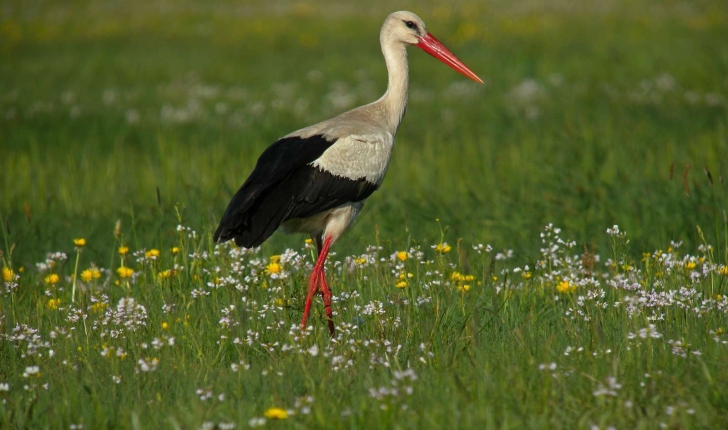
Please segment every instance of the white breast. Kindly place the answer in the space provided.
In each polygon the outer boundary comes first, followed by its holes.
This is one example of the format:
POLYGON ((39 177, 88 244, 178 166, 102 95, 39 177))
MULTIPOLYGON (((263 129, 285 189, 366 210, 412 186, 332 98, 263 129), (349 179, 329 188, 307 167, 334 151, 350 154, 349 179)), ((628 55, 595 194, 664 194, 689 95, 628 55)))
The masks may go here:
POLYGON ((335 175, 351 179, 358 179, 365 178, 369 183, 379 184, 383 181, 389 162, 393 146, 393 138, 390 133, 378 135, 351 135, 340 139, 311 164, 335 175))

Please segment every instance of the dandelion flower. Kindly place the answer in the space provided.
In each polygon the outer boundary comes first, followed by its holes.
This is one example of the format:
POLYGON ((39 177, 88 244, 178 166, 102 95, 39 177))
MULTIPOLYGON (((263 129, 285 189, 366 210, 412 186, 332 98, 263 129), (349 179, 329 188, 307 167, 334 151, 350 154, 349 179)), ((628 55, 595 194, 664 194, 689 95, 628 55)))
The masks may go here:
POLYGON ((103 302, 97 302, 90 306, 91 311, 94 313, 102 313, 108 306, 108 304, 103 302))
POLYGON ((718 274, 725 276, 728 276, 728 266, 723 266, 718 269, 718 274))
POLYGON ((85 246, 86 245, 86 241, 85 238, 75 238, 77 239, 73 239, 73 241, 76 247, 81 248, 85 246))
POLYGON ((168 269, 157 273, 157 277, 159 281, 170 278, 172 275, 172 270, 168 269))
POLYGON ((685 267, 686 269, 691 270, 695 268, 696 267, 696 263, 693 261, 687 261, 689 262, 685 263, 685 267))
POLYGON ((563 294, 574 292, 576 289, 576 285, 566 280, 564 280, 557 284, 556 288, 559 293, 565 293, 563 294))
POLYGON ((146 258, 149 259, 154 260, 158 259, 160 255, 160 251, 157 249, 151 249, 145 253, 146 258))
POLYGON ((165 330, 169 329, 169 324, 166 322, 162 322, 161 327, 164 331, 165 330))
POLYGON ((118 249, 118 253, 123 256, 127 254, 129 250, 130 249, 126 246, 120 246, 118 249))
POLYGON ((122 278, 127 279, 125 278, 129 278, 133 275, 134 271, 134 270, 128 267, 119 267, 117 270, 118 275, 122 278))
POLYGON ((57 284, 60 278, 59 275, 55 274, 50 274, 44 278, 45 283, 51 285, 57 284))
POLYGON ((50 310, 57 310, 61 303, 61 300, 58 298, 53 298, 48 300, 46 304, 46 308, 50 310))
MULTIPOLYGON (((451 276, 451 280, 452 280, 459 283, 466 282, 473 282, 475 278, 474 277, 473 275, 465 275, 459 272, 454 272, 451 276)), ((457 288, 460 289, 460 286, 457 288)))
POLYGON ((286 419, 288 418, 288 414, 286 410, 281 408, 270 408, 264 412, 264 417, 268 418, 269 419, 286 419))
POLYGON ((171 253, 174 255, 178 254, 180 250, 180 248, 175 246, 171 248, 171 253))
POLYGON ((93 277, 90 270, 88 269, 81 272, 81 279, 85 282, 90 282, 93 278, 93 277))
POLYGON ((400 251, 396 253, 396 257, 401 261, 405 261, 408 259, 409 255, 406 251, 400 251))
POLYGON ((81 276, 80 274, 81 278, 84 282, 90 282, 95 279, 99 279, 101 276, 99 269, 95 268, 91 268, 86 270, 82 271, 81 276))
POLYGON ((445 254, 450 252, 452 248, 450 248, 452 247, 446 243, 448 242, 444 242, 433 246, 433 247, 436 253, 445 254))
POLYGON ((526 279, 530 279, 532 276, 532 272, 528 271, 521 273, 522 278, 526 279))
POLYGON ((280 261, 281 255, 272 255, 274 256, 270 256, 270 258, 269 258, 272 263, 278 263, 280 261))
POLYGON ((4 281, 6 282, 10 282, 14 280, 15 274, 11 269, 7 267, 3 267, 2 272, 2 276, 4 281))
POLYGON ((395 284, 396 289, 397 288, 399 288, 401 289, 406 287, 407 286, 407 282, 405 281, 401 281, 395 284))
POLYGON ((463 284, 465 285, 459 285, 457 288, 459 292, 464 293, 470 290, 471 286, 467 284, 463 284))
POLYGON ((282 268, 280 264, 276 262, 272 262, 266 266, 266 272, 270 275, 279 274, 282 270, 282 268))

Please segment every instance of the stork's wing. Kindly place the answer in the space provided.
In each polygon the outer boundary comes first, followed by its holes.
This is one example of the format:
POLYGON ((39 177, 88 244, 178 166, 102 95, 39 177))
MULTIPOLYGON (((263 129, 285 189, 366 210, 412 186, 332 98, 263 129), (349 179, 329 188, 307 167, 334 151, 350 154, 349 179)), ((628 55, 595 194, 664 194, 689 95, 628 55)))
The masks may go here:
POLYGON ((336 207, 348 202, 357 202, 366 198, 379 187, 363 178, 348 178, 335 175, 312 165, 324 152, 336 142, 328 140, 319 134, 308 138, 292 137, 281 138, 262 153, 254 170, 232 199, 214 235, 214 240, 223 242, 234 238, 236 244, 247 248, 259 246, 285 221, 295 218, 305 218, 336 207))

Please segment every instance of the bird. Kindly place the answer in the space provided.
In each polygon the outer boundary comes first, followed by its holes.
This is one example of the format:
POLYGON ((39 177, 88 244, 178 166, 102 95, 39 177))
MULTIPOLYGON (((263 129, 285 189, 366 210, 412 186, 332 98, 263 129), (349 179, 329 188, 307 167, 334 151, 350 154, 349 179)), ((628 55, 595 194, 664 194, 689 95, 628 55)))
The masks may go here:
POLYGON ((335 117, 293 132, 277 140, 261 153, 252 172, 232 198, 213 236, 215 244, 233 240, 238 247, 257 248, 279 228, 288 233, 308 233, 316 245, 317 257, 308 281, 308 288, 300 330, 305 330, 313 299, 319 291, 322 295, 330 337, 336 338, 331 304, 332 292, 326 280, 324 267, 330 248, 352 224, 362 210, 365 200, 381 186, 390 161, 396 134, 407 109, 408 97, 408 66, 406 46, 411 45, 418 47, 468 78, 482 84, 482 80, 430 33, 422 20, 412 12, 400 11, 389 14, 380 30, 380 43, 388 74, 388 84, 385 94, 376 101, 340 114, 335 117))

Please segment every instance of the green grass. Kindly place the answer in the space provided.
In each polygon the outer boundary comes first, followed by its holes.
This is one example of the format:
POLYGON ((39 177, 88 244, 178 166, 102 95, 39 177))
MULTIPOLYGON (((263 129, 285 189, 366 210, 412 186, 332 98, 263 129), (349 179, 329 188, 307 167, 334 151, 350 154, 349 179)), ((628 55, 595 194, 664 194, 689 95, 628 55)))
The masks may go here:
POLYGON ((355 226, 338 242, 328 271, 334 294, 359 293, 335 303, 341 342, 328 342, 319 302, 312 333, 299 342, 288 331, 300 321, 310 254, 301 237, 276 235, 257 253, 231 257, 228 247, 214 248, 209 237, 230 198, 252 168, 259 153, 277 137, 381 96, 387 78, 376 37, 390 6, 380 1, 367 8, 340 3, 196 2, 26 2, 5 8, 0 20, 0 216, 3 222, 2 265, 19 277, 4 284, 1 307, 0 384, 9 383, 9 392, 0 391, 0 423, 8 427, 200 427, 203 422, 234 423, 241 429, 272 406, 298 411, 279 425, 292 427, 539 428, 627 427, 722 427, 728 414, 725 359, 728 233, 725 161, 728 151, 728 11, 721 2, 627 2, 510 6, 510 2, 462 2, 448 6, 428 1, 398 5, 419 14, 434 34, 487 82, 478 87, 416 49, 410 49, 411 99, 383 188, 369 199, 355 226), (113 337, 107 332, 121 323, 98 324, 127 296, 146 308, 145 326, 113 337), (544 255, 539 235, 550 222, 563 229, 561 236, 578 242, 556 256, 544 255), (77 280, 76 303, 70 301, 76 258, 72 238, 86 237, 77 273, 96 265, 103 276, 90 282, 77 280), (291 277, 277 281, 264 272, 269 257, 291 248, 304 259, 282 264, 291 277), (18 324, 36 330, 42 344, 35 355, 13 330, 18 324), (121 243, 131 248, 124 264, 137 272, 132 282, 119 277, 121 243), (425 255, 401 262, 390 255, 419 246, 425 255), (473 276, 469 292, 458 291, 453 271, 473 276), (621 386, 614 395, 594 395, 612 376, 621 386), (161 249, 159 261, 139 261, 130 253, 161 249), (67 252, 68 260, 41 268, 49 252, 67 252), (628 233, 629 243, 604 233, 614 223, 628 233), (652 324, 661 337, 627 339, 652 324), (430 246, 447 240, 454 250, 440 256, 430 246), (368 316, 362 309, 381 301, 385 314, 368 316), (690 344, 685 357, 672 353, 675 340, 690 344), (144 372, 138 360, 159 360, 155 371, 144 372), (232 342, 249 332, 258 336, 251 345, 232 342), (176 230, 180 223, 198 232, 194 240, 176 230), (398 380, 394 372, 410 370, 417 380, 398 380), (172 338, 175 344, 154 349, 152 340, 172 338), (640 296, 655 298, 650 305, 628 303, 640 296), (176 274, 162 280, 157 274, 176 265, 176 274), (229 305, 235 305, 227 325, 219 323, 229 305), (493 252, 479 254, 477 244, 492 244, 493 252), (31 366, 39 366, 40 376, 22 375, 31 366), (51 272, 60 275, 57 285, 44 282, 51 272), (578 285, 575 292, 558 293, 559 286, 578 285), (363 265, 355 261, 366 253, 374 261, 363 265), (251 367, 234 372, 230 365, 242 362, 251 367), (295 406, 305 396, 314 396, 311 404, 295 406), (207 290, 211 295, 193 297, 192 290, 207 290), (395 288, 403 272, 409 285, 395 288), (509 260, 494 256, 513 249, 509 260), (209 259, 189 257, 206 250, 209 259))

